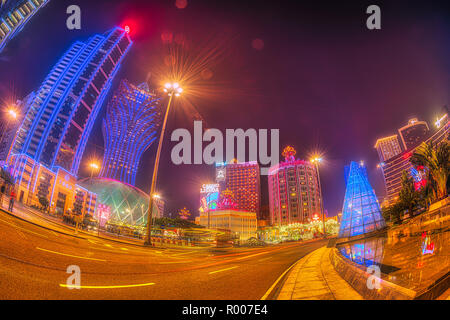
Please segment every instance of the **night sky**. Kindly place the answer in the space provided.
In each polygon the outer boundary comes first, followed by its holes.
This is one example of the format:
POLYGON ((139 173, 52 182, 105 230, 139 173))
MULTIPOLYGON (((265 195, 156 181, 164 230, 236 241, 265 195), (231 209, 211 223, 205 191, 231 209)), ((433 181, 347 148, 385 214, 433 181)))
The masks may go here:
MULTIPOLYGON (((406 124, 409 118, 416 117, 431 124, 450 101, 450 9, 445 1, 226 1, 196 0, 178 1, 178 8, 175 0, 119 1, 106 0, 84 1, 52 0, 0 54, 0 98, 8 101, 22 97, 37 89, 54 64, 74 40, 84 40, 96 33, 102 33, 116 26, 130 25, 134 45, 126 57, 113 85, 112 92, 123 77, 137 84, 147 80, 155 89, 163 80, 160 76, 170 63, 167 59, 169 48, 178 48, 191 62, 215 50, 220 53, 201 66, 200 79, 192 82, 193 91, 175 104, 169 119, 159 172, 158 189, 167 202, 167 211, 175 213, 184 206, 197 214, 200 184, 214 180, 214 167, 206 165, 172 165, 169 154, 175 143, 170 142, 170 133, 177 128, 192 128, 194 119, 201 117, 205 120, 204 127, 224 129, 280 129, 280 149, 289 144, 296 148, 298 157, 308 159, 313 150, 320 150, 326 160, 321 167, 321 173, 325 207, 332 216, 341 210, 345 190, 343 174, 344 166, 353 160, 364 160, 377 195, 383 197, 385 192, 382 177, 376 166, 379 160, 374 145, 377 138, 396 133, 396 129, 406 124), (366 28, 366 7, 372 4, 380 5, 382 15, 382 30, 371 31, 366 28), (82 30, 67 30, 66 25, 66 8, 73 4, 80 5, 82 12, 82 30)), ((84 155, 80 176, 87 176, 86 164, 91 157, 101 158, 104 150, 100 124, 106 109, 103 105, 84 155)), ((156 143, 142 157, 137 186, 148 193, 156 148, 156 143)), ((262 178, 262 205, 267 203, 267 178, 262 178)))

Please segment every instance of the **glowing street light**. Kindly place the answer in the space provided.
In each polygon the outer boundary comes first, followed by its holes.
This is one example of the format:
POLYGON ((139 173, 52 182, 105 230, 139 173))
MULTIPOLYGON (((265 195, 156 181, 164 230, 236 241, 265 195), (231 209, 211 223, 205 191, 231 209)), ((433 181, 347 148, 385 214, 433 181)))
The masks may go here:
POLYGON ((90 178, 94 177, 93 176, 94 169, 96 172, 99 168, 99 165, 95 162, 91 162, 89 165, 89 166, 91 169, 91 173, 90 178))
POLYGON ((174 94, 177 98, 183 91, 180 85, 176 82, 167 82, 164 86, 163 91, 168 94, 169 99, 163 123, 158 143, 158 147, 155 161, 150 192, 149 194, 154 196, 149 196, 149 206, 147 220, 147 238, 144 244, 148 246, 152 244, 151 241, 152 212, 155 191, 156 187, 160 156, 163 142, 166 125, 172 101, 174 94))
MULTIPOLYGON (((17 119, 18 115, 17 111, 12 107, 11 107, 6 110, 7 115, 7 119, 6 124, 3 128, 0 138, 0 142, 2 142, 4 138, 4 136, 6 132, 9 127, 11 121, 17 119)), ((11 146, 8 152, 7 159, 9 158, 9 154, 10 154, 13 143, 11 146)))
POLYGON ((324 238, 326 238, 325 219, 324 215, 323 198, 321 185, 319 169, 319 163, 322 162, 323 159, 320 157, 315 157, 309 161, 314 164, 316 169, 318 180, 320 196, 321 209, 323 226, 323 230, 324 238))

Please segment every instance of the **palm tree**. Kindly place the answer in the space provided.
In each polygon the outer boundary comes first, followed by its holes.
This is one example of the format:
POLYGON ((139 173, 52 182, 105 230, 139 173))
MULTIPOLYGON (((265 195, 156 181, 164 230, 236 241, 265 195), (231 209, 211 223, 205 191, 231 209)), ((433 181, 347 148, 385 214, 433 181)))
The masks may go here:
POLYGON ((431 141, 428 143, 423 142, 415 151, 411 158, 411 163, 416 166, 423 166, 428 170, 428 174, 430 185, 436 197, 435 199, 438 200, 445 198, 448 194, 447 187, 447 183, 450 172, 450 146, 448 137, 440 143, 436 144, 431 141))

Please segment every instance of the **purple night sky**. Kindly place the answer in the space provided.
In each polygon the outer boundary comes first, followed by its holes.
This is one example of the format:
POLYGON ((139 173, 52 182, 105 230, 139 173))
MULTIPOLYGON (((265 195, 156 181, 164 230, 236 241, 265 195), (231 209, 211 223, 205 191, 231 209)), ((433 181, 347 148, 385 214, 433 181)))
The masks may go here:
MULTIPOLYGON (((184 51, 195 59, 203 45, 207 49, 220 48, 222 55, 208 65, 198 89, 206 94, 190 97, 186 96, 206 122, 203 126, 221 129, 250 128, 280 129, 280 149, 289 144, 296 148, 298 157, 305 158, 315 149, 323 150, 326 161, 321 170, 325 209, 333 216, 341 209, 345 189, 343 174, 344 166, 353 160, 365 160, 370 178, 378 196, 385 196, 381 173, 377 171, 378 155, 373 147, 377 138, 392 134, 412 117, 427 121, 430 126, 450 100, 450 10, 444 1, 234 1, 188 0, 185 8, 177 8, 175 0, 119 1, 104 0, 88 1, 52 0, 6 48, 0 56, 0 95, 3 99, 20 98, 37 89, 54 64, 74 40, 83 40, 96 33, 102 33, 117 25, 130 25, 134 44, 113 84, 113 91, 122 77, 137 84, 147 80, 155 87, 159 81, 156 70, 164 61, 168 45, 163 43, 162 35, 173 34, 173 41, 184 43, 184 51), (382 30, 371 31, 366 28, 366 7, 376 2, 382 9, 382 30), (71 31, 66 28, 66 7, 73 4, 80 5, 82 12, 82 29, 71 31)), ((214 167, 206 165, 172 165, 169 154, 175 143, 170 142, 170 133, 177 128, 192 128, 195 115, 192 107, 186 109, 180 99, 170 116, 160 165, 158 189, 168 203, 166 211, 175 213, 184 206, 197 215, 200 184, 214 179, 214 167)), ((156 148, 155 143, 143 156, 136 186, 147 192, 150 188, 151 173, 156 148)), ((100 124, 106 109, 103 105, 84 155, 85 162, 96 153, 101 159, 103 144, 100 124)), ((267 203, 267 178, 262 178, 262 205, 267 203)), ((79 176, 89 175, 86 169, 79 176)))

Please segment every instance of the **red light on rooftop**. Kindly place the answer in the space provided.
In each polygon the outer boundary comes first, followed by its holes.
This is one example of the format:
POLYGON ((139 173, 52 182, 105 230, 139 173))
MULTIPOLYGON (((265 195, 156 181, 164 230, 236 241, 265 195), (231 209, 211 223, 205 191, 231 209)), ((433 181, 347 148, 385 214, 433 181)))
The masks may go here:
POLYGON ((126 33, 130 33, 130 28, 127 24, 124 28, 124 29, 126 33))

